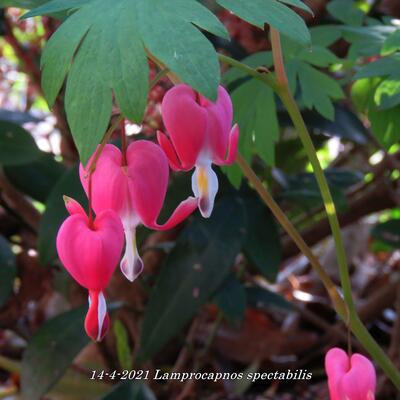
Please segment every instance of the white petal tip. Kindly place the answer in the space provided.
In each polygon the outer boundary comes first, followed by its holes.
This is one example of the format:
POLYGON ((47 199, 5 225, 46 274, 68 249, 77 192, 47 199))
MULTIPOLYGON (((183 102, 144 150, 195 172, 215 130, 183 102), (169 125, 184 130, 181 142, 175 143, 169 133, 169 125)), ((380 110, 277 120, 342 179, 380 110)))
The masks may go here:
POLYGON ((142 259, 138 256, 136 256, 132 258, 126 257, 124 257, 120 265, 121 270, 124 275, 130 282, 134 282, 140 275, 143 272, 144 266, 142 259))
POLYGON ((196 167, 195 171, 192 177, 192 190, 195 195, 199 200, 199 209, 201 214, 204 218, 208 218, 211 216, 213 209, 216 195, 218 191, 218 180, 217 176, 211 167, 211 163, 204 166, 200 165, 196 167))

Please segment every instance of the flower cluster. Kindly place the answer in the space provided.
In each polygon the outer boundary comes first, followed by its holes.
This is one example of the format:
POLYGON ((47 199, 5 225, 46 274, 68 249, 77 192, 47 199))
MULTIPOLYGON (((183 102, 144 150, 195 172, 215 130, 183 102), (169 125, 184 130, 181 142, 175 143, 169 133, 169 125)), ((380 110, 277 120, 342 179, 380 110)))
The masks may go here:
POLYGON ((224 88, 219 87, 217 102, 211 102, 184 84, 173 87, 163 98, 162 115, 168 134, 158 133, 159 145, 147 140, 137 140, 130 144, 124 155, 115 145, 107 144, 103 148, 99 147, 86 166, 80 165, 80 179, 96 217, 88 216, 80 205, 72 199, 66 197, 66 206, 70 215, 61 226, 57 238, 57 247, 59 258, 72 277, 89 292, 89 309, 85 322, 86 333, 94 340, 100 341, 108 331, 109 323, 104 292, 119 261, 125 245, 124 254, 120 263, 121 272, 132 282, 143 272, 143 262, 139 256, 136 244, 136 228, 140 224, 155 230, 171 229, 185 219, 198 207, 204 217, 210 217, 218 187, 218 179, 211 166, 231 164, 235 161, 239 134, 238 126, 232 127, 233 113, 231 99, 224 88), (181 202, 166 223, 160 225, 157 220, 165 200, 169 178, 169 164, 175 171, 186 171, 196 168, 191 181, 194 195, 181 202))

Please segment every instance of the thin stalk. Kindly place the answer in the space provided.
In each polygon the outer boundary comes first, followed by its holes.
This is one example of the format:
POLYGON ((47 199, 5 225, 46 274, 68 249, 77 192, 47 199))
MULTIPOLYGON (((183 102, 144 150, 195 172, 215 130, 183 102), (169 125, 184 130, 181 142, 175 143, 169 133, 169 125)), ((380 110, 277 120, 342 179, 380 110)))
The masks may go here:
POLYGON ((240 153, 237 154, 237 162, 246 177, 252 184, 257 192, 264 202, 269 208, 275 217, 288 234, 307 258, 312 266, 318 274, 327 291, 337 313, 344 319, 348 313, 346 306, 336 287, 318 260, 299 233, 264 186, 261 181, 253 170, 240 153))
POLYGON ((165 76, 170 72, 168 68, 163 68, 165 69, 160 70, 150 83, 150 89, 151 89, 165 76))
POLYGON ((342 238, 335 205, 326 179, 311 138, 300 111, 294 98, 290 90, 284 64, 279 32, 271 27, 271 37, 272 49, 277 77, 277 80, 280 87, 280 96, 287 110, 298 133, 304 147, 313 169, 322 197, 335 244, 336 251, 342 288, 345 300, 351 312, 355 312, 355 307, 352 294, 351 284, 345 250, 342 238))
POLYGON ((122 160, 122 164, 123 166, 127 166, 128 165, 127 158, 127 139, 126 135, 125 130, 121 130, 121 144, 122 160))
POLYGON ((118 117, 110 127, 105 134, 103 139, 90 165, 89 170, 89 174, 91 174, 95 171, 98 160, 100 157, 106 145, 111 138, 113 133, 124 119, 123 115, 119 115, 118 117))
POLYGON ((275 72, 277 79, 278 85, 282 87, 288 87, 288 80, 285 69, 281 44, 280 35, 278 31, 271 27, 271 37, 272 49, 275 72))
POLYGON ((237 68, 256 79, 271 87, 273 90, 278 91, 278 85, 275 78, 272 74, 266 73, 261 73, 243 63, 223 54, 218 53, 219 60, 224 63, 237 68))
POLYGON ((351 312, 355 311, 355 307, 352 294, 351 283, 349 274, 346 254, 341 234, 336 208, 327 182, 322 168, 316 153, 316 150, 313 143, 298 107, 289 89, 281 92, 281 98, 286 107, 305 149, 313 169, 314 174, 321 192, 322 197, 335 244, 338 265, 339 269, 341 284, 345 300, 351 312))

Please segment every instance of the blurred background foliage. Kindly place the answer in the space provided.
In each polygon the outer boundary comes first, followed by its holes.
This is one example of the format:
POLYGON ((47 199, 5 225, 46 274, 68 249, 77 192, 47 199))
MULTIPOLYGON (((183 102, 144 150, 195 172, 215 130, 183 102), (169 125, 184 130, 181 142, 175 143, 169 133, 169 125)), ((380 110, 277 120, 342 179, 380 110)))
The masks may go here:
MULTIPOLYGON (((207 221, 194 214, 184 225, 168 232, 151 232, 141 227, 140 242, 146 270, 138 281, 130 285, 117 271, 107 292, 112 312, 112 329, 103 344, 91 344, 82 330, 87 298, 84 291, 71 280, 56 257, 55 235, 66 214, 62 198, 64 194, 86 203, 77 172, 78 154, 65 115, 63 86, 50 112, 40 84, 40 58, 44 45, 66 15, 19 20, 24 11, 47 2, 0 0, 0 231, 0 397, 16 398, 21 392, 25 399, 200 399, 235 398, 282 399, 327 399, 322 360, 326 348, 346 342, 346 331, 333 314, 326 293, 306 261, 243 178, 237 165, 219 172, 221 187, 213 217, 207 221), (307 369, 313 372, 313 382, 267 382, 227 381, 215 383, 136 381, 119 382, 117 378, 90 379, 92 371, 133 369, 224 372, 307 369)), ((399 316, 400 248, 399 168, 400 164, 400 5, 398 1, 305 0, 315 16, 296 10, 309 26, 312 45, 306 47, 283 35, 283 46, 289 81, 317 148, 338 210, 352 275, 354 293, 361 317, 381 344, 399 364, 399 316)), ((222 82, 230 91, 241 132, 239 149, 316 253, 333 279, 338 282, 335 254, 319 191, 305 153, 285 111, 271 90, 238 70, 222 67, 222 82)), ((207 0, 206 5, 220 18, 231 36, 231 41, 206 34, 216 49, 266 73, 274 66, 266 33, 207 0)), ((162 129, 160 102, 171 84, 165 77, 150 92, 143 122, 140 126, 127 120, 119 127, 133 140, 144 137, 152 140, 157 129, 162 129)), ((172 178, 162 217, 166 217, 190 191, 189 176, 177 173, 172 178)), ((379 399, 397 399, 395 389, 381 376, 379 382, 379 399)), ((150 63, 150 77, 154 77, 158 69, 150 63)), ((115 104, 112 115, 119 114, 115 104)))

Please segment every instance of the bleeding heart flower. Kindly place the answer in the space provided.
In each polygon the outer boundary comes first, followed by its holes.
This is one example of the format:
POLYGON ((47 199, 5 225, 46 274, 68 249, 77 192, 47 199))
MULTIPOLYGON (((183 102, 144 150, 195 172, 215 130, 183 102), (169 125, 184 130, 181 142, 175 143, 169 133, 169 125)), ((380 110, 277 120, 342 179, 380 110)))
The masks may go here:
POLYGON ((325 362, 325 367, 328 378, 328 383, 331 400, 375 400, 376 376, 374 367, 370 360, 360 354, 354 354, 350 357, 341 349, 337 348, 333 348, 326 353, 325 362))
POLYGON ((72 199, 65 197, 66 207, 71 216, 66 219, 59 229, 57 237, 57 249, 60 260, 73 278, 82 286, 89 290, 89 310, 85 322, 85 328, 87 333, 92 339, 100 341, 108 330, 109 320, 103 291, 107 286, 121 256, 124 238, 122 224, 117 214, 111 210, 106 210, 98 214, 95 220, 91 222, 80 204, 72 199))
POLYGON ((158 141, 168 157, 170 165, 173 170, 190 170, 195 166, 195 171, 192 177, 192 188, 195 195, 199 200, 199 208, 203 216, 207 218, 211 215, 216 194, 218 190, 218 179, 212 168, 212 163, 219 165, 228 165, 233 163, 236 159, 239 134, 239 129, 237 125, 232 128, 233 109, 230 97, 226 90, 220 86, 218 90, 218 99, 214 104, 185 84, 180 84, 168 91, 162 102, 162 115, 168 136, 158 131, 158 141))
MULTIPOLYGON (((143 269, 143 263, 138 253, 136 243, 136 227, 141 223, 149 228, 157 230, 167 230, 172 228, 189 216, 197 207, 197 200, 191 196, 180 204, 165 224, 161 225, 156 222, 165 199, 169 178, 169 170, 167 158, 159 146, 149 141, 139 140, 129 145, 126 157, 128 165, 124 165, 121 151, 113 145, 106 145, 97 162, 95 171, 92 175, 92 206, 96 213, 106 209, 112 209, 120 216, 125 231, 126 247, 125 254, 120 265, 122 271, 128 280, 132 281, 138 277, 143 269)), ((80 170, 81 181, 87 195, 89 191, 89 174, 81 165, 80 170)), ((90 169, 91 159, 86 167, 90 169)))

